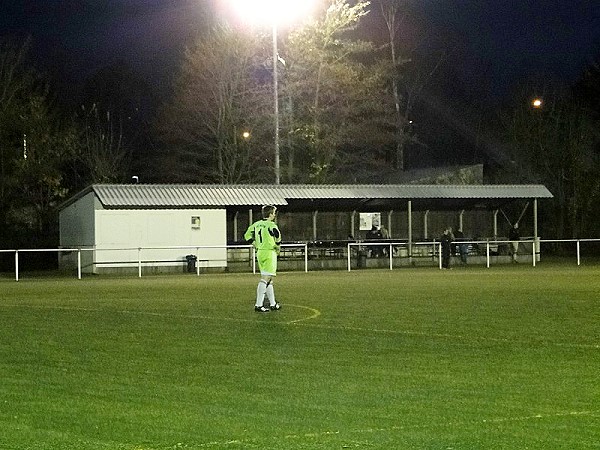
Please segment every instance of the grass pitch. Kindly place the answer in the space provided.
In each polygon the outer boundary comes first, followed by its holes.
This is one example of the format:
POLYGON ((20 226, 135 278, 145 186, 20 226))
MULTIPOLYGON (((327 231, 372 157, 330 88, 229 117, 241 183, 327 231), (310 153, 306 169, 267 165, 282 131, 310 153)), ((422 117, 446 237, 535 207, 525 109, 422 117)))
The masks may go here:
POLYGON ((257 275, 245 274, 112 278, 0 280, 0 449, 108 449, 112 450, 231 449, 585 449, 600 447, 600 267, 539 267, 458 268, 448 272, 430 268, 341 272, 285 273, 278 275, 275 289, 283 310, 262 315, 253 311, 257 275))

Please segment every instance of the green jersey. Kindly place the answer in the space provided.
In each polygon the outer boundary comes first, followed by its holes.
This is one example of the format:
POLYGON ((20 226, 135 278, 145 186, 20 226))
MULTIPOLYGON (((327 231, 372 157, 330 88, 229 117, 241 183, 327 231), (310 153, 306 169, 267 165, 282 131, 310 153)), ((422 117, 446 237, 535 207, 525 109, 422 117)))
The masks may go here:
POLYGON ((248 229, 244 235, 244 239, 247 241, 252 241, 257 250, 277 250, 281 241, 281 235, 276 223, 272 221, 263 219, 252 224, 248 229))

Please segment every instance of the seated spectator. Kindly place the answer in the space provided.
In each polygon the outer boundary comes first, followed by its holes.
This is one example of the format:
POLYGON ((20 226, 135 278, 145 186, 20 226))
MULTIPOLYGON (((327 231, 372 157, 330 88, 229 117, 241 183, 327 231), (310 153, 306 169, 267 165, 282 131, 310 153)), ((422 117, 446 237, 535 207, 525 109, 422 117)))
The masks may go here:
MULTIPOLYGON (((374 225, 370 231, 366 235, 366 240, 382 240, 382 234, 380 230, 374 225)), ((369 246, 369 250, 371 257, 379 257, 383 256, 383 246, 379 245, 372 245, 374 246, 369 246)))

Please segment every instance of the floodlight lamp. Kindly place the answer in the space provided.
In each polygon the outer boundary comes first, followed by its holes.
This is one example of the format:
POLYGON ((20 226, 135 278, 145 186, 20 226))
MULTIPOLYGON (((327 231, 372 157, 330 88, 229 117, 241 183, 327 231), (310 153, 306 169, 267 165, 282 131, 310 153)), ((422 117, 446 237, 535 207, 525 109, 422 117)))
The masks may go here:
POLYGON ((307 16, 311 12, 316 0, 229 0, 232 7, 240 16, 249 22, 260 25, 265 25, 276 26, 292 22, 299 18, 307 16))

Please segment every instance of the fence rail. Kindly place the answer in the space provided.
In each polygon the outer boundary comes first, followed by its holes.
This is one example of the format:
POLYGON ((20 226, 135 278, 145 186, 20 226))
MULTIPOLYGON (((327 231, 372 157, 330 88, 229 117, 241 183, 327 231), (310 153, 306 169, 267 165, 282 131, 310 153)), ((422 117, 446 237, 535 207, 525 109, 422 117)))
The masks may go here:
MULTIPOLYGON (((169 246, 147 247, 92 248, 59 248, 37 249, 0 249, 0 253, 14 253, 15 280, 19 281, 20 274, 19 263, 19 253, 55 252, 58 254, 65 253, 77 253, 77 278, 81 280, 83 271, 82 260, 82 253, 89 252, 96 252, 133 251, 137 252, 137 259, 124 261, 95 261, 90 264, 95 265, 117 265, 121 267, 137 267, 138 273, 138 277, 142 277, 142 269, 145 265, 158 263, 176 265, 186 262, 186 259, 174 259, 158 261, 154 259, 148 260, 143 258, 143 251, 164 250, 182 250, 195 251, 194 255, 197 261, 209 261, 198 258, 200 250, 211 249, 242 249, 247 250, 249 255, 248 260, 251 261, 252 272, 256 274, 256 263, 255 250, 252 245, 208 245, 204 246, 169 246)), ((280 246, 284 248, 300 248, 304 257, 304 261, 305 271, 308 271, 308 257, 307 244, 286 244, 280 246)), ((200 275, 200 264, 195 264, 196 275, 200 275)))
MULTIPOLYGON (((356 268, 363 268, 367 265, 361 265, 361 261, 368 257, 368 252, 378 248, 385 249, 385 256, 379 260, 389 260, 389 269, 393 270, 395 261, 399 259, 428 258, 442 269, 441 246, 440 241, 416 242, 410 244, 405 241, 370 241, 348 242, 345 247, 328 248, 324 246, 316 247, 310 243, 282 243, 282 253, 291 255, 295 259, 303 259, 304 272, 309 272, 309 258, 316 257, 338 259, 346 259, 347 270, 351 272, 354 260, 356 268)), ((137 260, 117 261, 93 261, 91 265, 109 264, 124 267, 137 267, 138 277, 142 277, 143 272, 142 268, 147 265, 156 265, 157 263, 177 265, 185 263, 185 259, 158 260, 154 259, 143 259, 144 251, 159 250, 192 250, 197 262, 210 261, 206 259, 197 259, 203 249, 247 250, 249 267, 256 274, 256 259, 255 250, 252 245, 211 245, 204 246, 127 247, 111 248, 58 248, 36 249, 0 249, 0 253, 14 253, 14 266, 15 280, 20 281, 19 254, 27 253, 56 252, 58 256, 62 253, 77 253, 77 278, 81 280, 83 271, 82 262, 82 253, 88 252, 119 251, 137 251, 137 260)), ((573 257, 577 265, 581 265, 582 256, 581 243, 600 243, 600 239, 523 239, 518 242, 527 247, 531 246, 531 251, 519 253, 519 259, 530 263, 534 268, 540 260, 542 244, 560 244, 571 243, 575 245, 575 253, 573 257)), ((486 268, 490 267, 500 247, 504 245, 509 246, 512 241, 506 240, 466 240, 452 242, 453 246, 465 245, 477 250, 476 256, 480 259, 484 257, 486 268), (482 255, 482 248, 486 249, 482 255)), ((195 263, 196 275, 200 276, 200 264, 195 263)), ((230 262, 228 257, 226 263, 230 262)))

